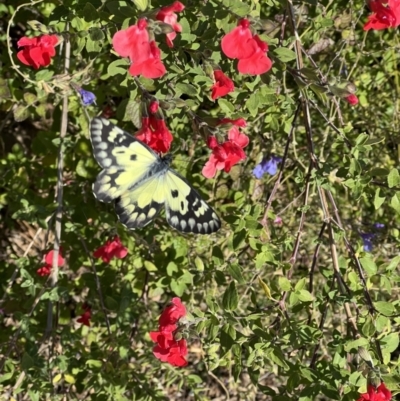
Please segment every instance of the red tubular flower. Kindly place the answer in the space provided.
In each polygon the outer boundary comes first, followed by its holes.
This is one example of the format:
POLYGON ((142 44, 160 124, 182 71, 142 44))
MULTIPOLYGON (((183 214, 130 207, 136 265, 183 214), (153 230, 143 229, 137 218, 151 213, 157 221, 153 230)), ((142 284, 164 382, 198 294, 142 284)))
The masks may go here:
POLYGON ((369 17, 363 28, 364 30, 368 30, 372 29, 376 30, 380 30, 388 28, 396 27, 400 25, 400 2, 397 0, 371 0, 369 3, 372 13, 369 17))
POLYGON ((361 397, 356 401, 390 401, 392 397, 390 390, 388 390, 383 382, 375 389, 375 387, 371 385, 368 385, 367 393, 361 394, 361 397))
POLYGON ((231 92, 235 89, 233 81, 228 77, 220 70, 214 70, 214 73, 215 83, 212 87, 212 94, 211 96, 213 100, 226 95, 231 92))
POLYGON ((268 50, 268 45, 265 41, 264 43, 256 34, 253 39, 257 43, 257 47, 254 53, 248 58, 240 59, 238 63, 238 71, 243 74, 258 75, 265 73, 271 69, 272 65, 272 61, 267 57, 266 53, 268 50))
POLYGON ((209 147, 213 150, 209 160, 202 169, 202 174, 207 178, 213 178, 217 170, 224 170, 225 172, 229 172, 233 165, 246 158, 246 155, 242 149, 247 146, 249 142, 249 138, 244 134, 240 133, 237 127, 235 126, 229 130, 228 137, 229 140, 221 144, 216 144, 216 141, 208 139, 209 147))
POLYGON ((240 118, 233 120, 234 119, 224 118, 217 123, 217 127, 218 125, 227 124, 232 124, 239 127, 246 127, 247 125, 246 121, 244 118, 240 118))
POLYGON ((162 77, 166 72, 165 67, 161 60, 160 51, 155 41, 151 41, 150 44, 150 51, 146 59, 140 62, 136 62, 132 63, 129 69, 129 73, 133 76, 142 75, 147 78, 154 79, 162 77))
POLYGON ((154 79, 163 76, 166 72, 165 66, 163 64, 160 57, 160 52, 154 40, 150 42, 147 27, 147 21, 144 19, 140 19, 137 24, 132 26, 127 29, 116 32, 112 40, 115 51, 122 57, 129 57, 131 64, 129 72, 132 76, 136 76, 142 74, 144 77, 154 79))
POLYGON ((85 304, 82 305, 82 307, 84 310, 84 311, 77 320, 77 322, 90 327, 91 311, 91 307, 85 303, 85 304))
POLYGON ((166 35, 166 41, 167 45, 171 48, 173 47, 173 41, 176 36, 176 32, 181 32, 182 28, 180 24, 177 23, 177 15, 174 13, 184 11, 185 7, 181 2, 175 1, 172 5, 163 7, 157 12, 156 17, 157 20, 162 21, 172 26, 175 32, 171 32, 166 35))
POLYGON ((142 117, 142 126, 135 136, 138 139, 145 143, 149 146, 155 151, 159 153, 166 153, 170 148, 171 143, 173 139, 172 135, 165 123, 164 119, 157 119, 154 115, 149 117, 142 117))
POLYGON ((149 110, 151 114, 155 114, 158 110, 159 109, 159 105, 158 101, 152 101, 149 106, 149 110))
POLYGON ((140 63, 148 58, 150 51, 150 44, 149 35, 147 29, 147 21, 144 19, 139 19, 137 25, 134 25, 124 30, 120 30, 114 34, 112 41, 114 49, 120 57, 129 57, 132 63, 140 63))
POLYGON ((55 56, 55 46, 58 42, 58 37, 55 35, 45 35, 37 37, 32 38, 22 37, 17 43, 18 47, 24 48, 17 53, 17 57, 23 64, 31 66, 35 69, 39 69, 40 66, 48 66, 51 62, 51 57, 55 56))
POLYGON ((245 59, 250 57, 257 49, 257 43, 254 41, 252 33, 249 27, 251 23, 246 19, 242 19, 238 21, 238 26, 229 33, 224 36, 221 41, 221 47, 223 52, 226 56, 230 58, 245 59))
POLYGON ((357 105, 359 101, 358 97, 354 94, 350 94, 350 95, 344 98, 351 106, 357 105))
MULTIPOLYGON (((43 261, 46 265, 40 268, 36 271, 39 276, 46 276, 50 275, 52 266, 53 264, 53 260, 54 250, 52 250, 45 254, 43 258, 43 261)), ((58 255, 57 263, 58 267, 62 267, 65 263, 65 259, 62 256, 61 251, 62 253, 62 248, 60 247, 58 255)))
POLYGON ((165 308, 159 319, 159 331, 155 332, 150 332, 150 336, 153 342, 158 343, 153 349, 153 353, 157 358, 163 362, 167 362, 174 366, 182 367, 188 365, 185 357, 188 353, 186 340, 182 339, 176 340, 174 334, 177 329, 177 324, 180 318, 184 317, 186 314, 186 308, 181 302, 180 298, 174 297, 171 304, 165 308))
POLYGON ((115 236, 112 240, 107 240, 107 242, 94 251, 93 256, 96 258, 101 258, 105 263, 109 263, 112 258, 122 259, 125 258, 128 252, 127 248, 123 246, 119 237, 115 236))

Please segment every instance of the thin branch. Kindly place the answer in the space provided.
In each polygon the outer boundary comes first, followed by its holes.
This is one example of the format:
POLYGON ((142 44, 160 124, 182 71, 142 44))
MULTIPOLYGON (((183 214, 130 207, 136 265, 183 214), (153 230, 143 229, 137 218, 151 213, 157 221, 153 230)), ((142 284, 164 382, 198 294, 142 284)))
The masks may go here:
MULTIPOLYGON (((56 196, 57 208, 55 216, 55 235, 53 251, 53 258, 50 279, 50 286, 52 289, 57 286, 59 273, 58 268, 58 258, 60 249, 63 206, 63 176, 64 140, 67 134, 68 122, 68 94, 65 92, 63 96, 60 135, 60 144, 57 165, 57 177, 56 196)), ((49 300, 48 307, 46 331, 45 332, 46 337, 49 336, 52 331, 53 325, 53 305, 51 300, 49 300)), ((71 45, 68 36, 65 40, 65 48, 64 71, 67 75, 70 65, 71 45)))

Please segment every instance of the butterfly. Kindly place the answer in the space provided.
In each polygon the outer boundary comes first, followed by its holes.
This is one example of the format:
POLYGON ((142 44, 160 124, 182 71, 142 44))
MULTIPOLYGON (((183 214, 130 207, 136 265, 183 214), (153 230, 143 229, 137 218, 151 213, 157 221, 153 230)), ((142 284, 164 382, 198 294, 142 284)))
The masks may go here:
POLYGON ((106 203, 114 202, 116 212, 121 223, 131 229, 143 228, 156 217, 164 204, 167 222, 174 228, 184 233, 207 234, 215 232, 221 227, 221 221, 215 212, 200 196, 187 180, 169 167, 172 159, 170 155, 161 157, 148 146, 125 131, 103 118, 97 117, 92 120, 90 128, 90 136, 94 157, 103 170, 99 173, 93 186, 94 195, 99 200, 106 203))

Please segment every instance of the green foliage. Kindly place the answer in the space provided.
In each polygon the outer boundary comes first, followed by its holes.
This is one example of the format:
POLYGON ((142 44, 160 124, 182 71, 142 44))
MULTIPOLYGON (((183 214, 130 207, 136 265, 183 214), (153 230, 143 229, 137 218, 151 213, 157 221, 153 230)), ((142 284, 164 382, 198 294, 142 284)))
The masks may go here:
POLYGON ((141 0, 125 1, 41 0, 28 3, 20 0, 0 5, 0 17, 6 30, 1 37, 0 108, 0 209, 1 215, 0 392, 10 399, 177 400, 239 399, 308 400, 356 400, 374 376, 384 381, 393 393, 399 392, 399 227, 400 219, 399 124, 400 91, 398 42, 395 30, 362 31, 368 13, 363 2, 212 0, 187 3, 177 21, 183 26, 170 49, 165 43, 165 33, 155 35, 168 74, 159 79, 133 78, 128 74, 129 60, 120 58, 112 48, 112 36, 146 16, 154 20, 154 10, 170 2, 141 0), (141 105, 147 94, 158 99, 173 137, 174 166, 213 206, 223 221, 222 230, 210 236, 181 235, 168 226, 163 215, 140 231, 128 231, 118 223, 112 205, 96 202, 91 187, 100 169, 93 158, 89 137, 89 119, 102 113, 132 134, 140 128, 141 105), (157 330, 159 314, 173 296, 180 296, 187 309, 188 366, 179 370, 154 358, 149 332, 157 330), (236 63, 221 53, 221 37, 236 26, 238 17, 248 17, 262 39, 268 42, 273 68, 261 76, 240 75, 236 63), (211 153, 204 141, 212 132, 222 142, 227 139, 225 127, 216 127, 217 119, 245 117, 250 144, 245 148, 247 159, 209 181, 200 174, 211 153), (55 33, 61 38, 51 65, 35 70, 19 62, 16 56, 19 38, 55 33), (93 257, 93 251, 117 234, 128 249, 128 257, 107 264, 93 257), (42 256, 54 247, 59 235, 66 264, 48 279, 35 273, 43 265, 42 256), (235 83, 235 91, 214 102, 210 97, 213 78, 207 67, 218 65, 235 83), (283 157, 280 173, 257 180, 251 172, 263 157, 274 154, 283 157), (79 86, 96 93, 97 105, 84 108, 75 87, 79 86), (92 313, 90 328, 77 322, 84 303, 90 304, 92 313), (358 106, 352 107, 339 97, 353 93, 351 81, 357 88, 358 106), (371 253, 361 234, 370 235, 371 253), (69 66, 65 61, 65 50, 70 46, 69 66))

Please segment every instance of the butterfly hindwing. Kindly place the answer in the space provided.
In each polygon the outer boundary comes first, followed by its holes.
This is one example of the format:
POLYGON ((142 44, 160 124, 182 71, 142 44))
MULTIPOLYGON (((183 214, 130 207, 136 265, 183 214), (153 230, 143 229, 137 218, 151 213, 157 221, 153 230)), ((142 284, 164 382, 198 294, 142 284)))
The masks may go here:
POLYGON ((128 133, 103 118, 93 118, 91 125, 91 140, 95 159, 103 169, 98 176, 93 186, 93 191, 97 199, 108 203, 114 200, 116 212, 121 222, 131 229, 142 228, 155 218, 165 204, 167 221, 174 228, 182 232, 190 232, 198 234, 207 234, 217 231, 221 225, 219 218, 211 207, 203 200, 195 189, 182 177, 169 167, 170 160, 168 156, 162 158, 149 147, 128 133))
POLYGON ((221 224, 220 220, 212 208, 203 200, 195 189, 182 177, 171 169, 165 173, 165 197, 166 217, 169 224, 176 229, 183 232, 192 232, 198 234, 209 234, 215 232, 220 228, 221 224))
POLYGON ((131 229, 141 228, 145 226, 156 217, 165 202, 164 192, 162 186, 162 180, 160 180, 158 174, 148 179, 141 185, 134 188, 133 190, 124 192, 117 200, 115 203, 115 208, 120 220, 122 224, 131 229))

